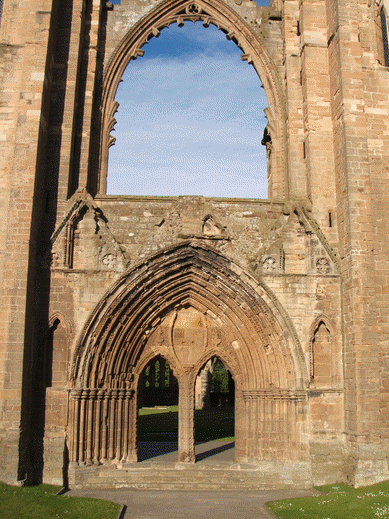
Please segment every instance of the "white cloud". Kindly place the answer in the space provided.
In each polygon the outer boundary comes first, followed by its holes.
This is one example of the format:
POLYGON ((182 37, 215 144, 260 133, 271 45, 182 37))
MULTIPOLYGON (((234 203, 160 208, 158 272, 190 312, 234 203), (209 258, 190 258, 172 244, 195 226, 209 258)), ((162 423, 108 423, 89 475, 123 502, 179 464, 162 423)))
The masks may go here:
MULTIPOLYGON (((195 194, 210 196, 266 198, 267 187, 265 149, 260 143, 266 122, 263 111, 267 104, 260 80, 251 66, 239 61, 239 54, 228 54, 216 46, 214 34, 220 37, 219 31, 213 31, 210 45, 202 52, 177 59, 173 57, 155 58, 140 58, 128 66, 116 97, 120 104, 114 135, 117 139, 115 146, 110 149, 108 184, 108 194, 186 195, 195 194)), ((203 41, 205 31, 200 31, 198 38, 203 41)))

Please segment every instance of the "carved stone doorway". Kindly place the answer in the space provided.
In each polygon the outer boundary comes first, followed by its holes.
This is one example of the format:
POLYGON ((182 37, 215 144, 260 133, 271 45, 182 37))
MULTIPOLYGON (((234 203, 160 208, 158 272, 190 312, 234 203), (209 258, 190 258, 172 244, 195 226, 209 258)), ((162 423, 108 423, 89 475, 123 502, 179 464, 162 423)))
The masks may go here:
POLYGON ((163 257, 157 256, 125 275, 112 290, 112 294, 98 306, 81 338, 74 367, 73 388, 70 395, 70 463, 76 466, 107 464, 121 465, 138 461, 137 417, 139 385, 144 369, 155 359, 165 359, 178 382, 178 461, 188 463, 196 462, 194 428, 196 378, 203 367, 213 358, 219 358, 232 375, 235 383, 235 462, 259 464, 271 462, 276 467, 280 460, 293 464, 306 461, 309 454, 306 431, 307 403, 305 385, 307 376, 299 347, 281 309, 265 290, 238 267, 202 244, 195 243, 179 245, 166 251, 163 257))
POLYGON ((222 457, 231 461, 234 456, 235 424, 235 411, 234 407, 235 397, 235 384, 231 373, 219 358, 215 356, 208 361, 197 374, 195 390, 195 440, 196 462, 223 454, 222 457))
MULTIPOLYGON (((180 305, 166 315, 166 316, 150 336, 144 348, 142 358, 139 366, 138 403, 142 397, 140 393, 144 393, 145 376, 151 377, 149 384, 155 384, 155 373, 151 375, 147 370, 153 370, 155 365, 168 363, 172 378, 177 376, 178 388, 178 462, 196 462, 195 447, 195 403, 202 396, 196 395, 196 390, 199 386, 199 375, 205 379, 214 368, 216 361, 226 355, 221 349, 223 332, 219 322, 190 305, 180 305)), ((143 457, 138 447, 138 460, 142 461, 143 457)), ((209 395, 203 394, 204 405, 209 395)), ((210 392, 211 386, 205 390, 210 392)))
POLYGON ((137 428, 137 455, 138 461, 150 460, 177 451, 178 447, 178 382, 166 360, 158 354, 144 369, 139 379, 137 395, 137 405, 138 409, 137 416, 138 421, 137 428))

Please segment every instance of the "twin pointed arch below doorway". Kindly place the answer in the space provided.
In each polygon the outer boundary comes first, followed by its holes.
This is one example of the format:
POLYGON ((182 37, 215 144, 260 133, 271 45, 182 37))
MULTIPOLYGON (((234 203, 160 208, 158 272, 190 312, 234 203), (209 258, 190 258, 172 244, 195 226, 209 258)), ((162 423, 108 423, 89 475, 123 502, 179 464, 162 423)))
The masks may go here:
POLYGON ((308 376, 301 349, 286 316, 272 294, 235 264, 203 243, 193 241, 174 246, 155 255, 122 276, 98 305, 84 329, 76 353, 72 375, 72 427, 71 460, 75 462, 112 461, 136 461, 137 394, 139 378, 144 368, 153 357, 160 356, 167 360, 178 380, 180 414, 179 461, 194 461, 193 415, 195 381, 200 370, 211 357, 219 357, 233 375, 236 391, 236 455, 239 460, 247 461, 271 457, 299 459, 306 446, 300 441, 301 427, 297 420, 298 408, 305 405, 308 376))
POLYGON ((222 1, 199 0, 195 2, 186 0, 175 0, 171 2, 161 2, 130 29, 110 58, 104 73, 102 100, 102 129, 100 153, 100 172, 97 189, 98 193, 105 194, 107 185, 108 158, 109 148, 115 141, 110 134, 116 122, 114 115, 118 108, 118 104, 115 100, 116 91, 126 68, 130 61, 144 55, 142 48, 152 37, 158 37, 162 30, 172 24, 182 25, 185 21, 200 22, 206 27, 212 24, 225 33, 227 38, 234 41, 242 51, 242 59, 253 65, 261 80, 270 106, 265 111, 268 122, 267 130, 271 137, 271 160, 272 166, 269 170, 269 199, 286 199, 288 195, 286 131, 286 107, 282 84, 276 67, 267 51, 265 41, 255 34, 240 16, 230 7, 222 1))

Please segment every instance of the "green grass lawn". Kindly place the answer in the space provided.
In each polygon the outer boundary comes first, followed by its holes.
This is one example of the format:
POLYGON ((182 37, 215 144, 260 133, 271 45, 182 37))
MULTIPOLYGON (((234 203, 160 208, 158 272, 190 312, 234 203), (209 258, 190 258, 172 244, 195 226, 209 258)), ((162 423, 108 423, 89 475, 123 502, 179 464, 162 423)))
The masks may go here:
POLYGON ((219 440, 234 440, 234 408, 229 408, 217 407, 203 410, 195 410, 195 438, 196 442, 203 442, 219 440))
MULTIPOLYGON (((138 431, 138 441, 176 441, 178 433, 178 406, 172 406, 165 408, 142 408, 139 410, 138 431)), ((202 442, 225 439, 232 440, 234 437, 234 408, 212 408, 203 410, 195 410, 195 420, 196 442, 202 442)))
POLYGON ((280 519, 389 519, 389 481, 381 483, 366 487, 355 489, 344 484, 340 484, 317 487, 317 489, 325 494, 318 497, 308 497, 269 502, 266 504, 275 515, 280 519))
POLYGON ((13 487, 0 482, 0 519, 59 519, 115 519, 120 509, 120 505, 115 503, 93 499, 76 497, 72 497, 65 495, 58 496, 54 494, 61 488, 49 485, 44 485, 25 487, 13 487))
POLYGON ((138 441, 158 441, 162 442, 171 441, 177 441, 178 431, 178 406, 171 406, 164 408, 142 408, 139 410, 138 427, 138 441))

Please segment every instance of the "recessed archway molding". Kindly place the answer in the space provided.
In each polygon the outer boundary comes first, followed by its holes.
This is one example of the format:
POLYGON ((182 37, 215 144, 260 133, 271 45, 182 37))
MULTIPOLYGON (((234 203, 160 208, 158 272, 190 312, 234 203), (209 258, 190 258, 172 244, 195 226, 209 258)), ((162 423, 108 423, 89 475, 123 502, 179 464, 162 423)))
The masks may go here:
POLYGON ((137 417, 137 391, 140 374, 150 360, 158 354, 168 361, 179 383, 179 461, 192 463, 195 459, 193 428, 195 379, 200 369, 212 355, 219 357, 231 371, 235 380, 237 420, 236 459, 245 462, 269 457, 274 447, 274 437, 265 425, 271 418, 274 428, 282 430, 277 446, 279 459, 303 459, 308 451, 296 418, 306 404, 308 376, 300 345, 282 307, 270 290, 256 281, 239 266, 203 242, 192 240, 165 249, 141 262, 121 277, 96 307, 82 333, 76 350, 71 379, 71 402, 72 424, 71 461, 81 463, 101 458, 116 463, 137 461, 136 423, 137 417), (109 425, 108 434, 100 425, 102 415, 109 425), (88 441, 89 430, 96 440, 88 441), (288 436, 282 436, 288 430, 293 432, 288 436), (262 417, 259 428, 257 415, 262 417), (254 433, 257 440, 249 440, 254 433))
POLYGON ((100 301, 85 325, 77 345, 72 370, 73 386, 100 387, 102 383, 117 385, 121 373, 128 375, 138 361, 145 343, 164 317, 175 308, 184 305, 189 305, 229 326, 232 348, 245 350, 246 371, 251 371, 245 384, 248 389, 269 384, 284 388, 305 389, 309 381, 303 353, 295 330, 283 307, 269 288, 263 283, 258 282, 238 265, 202 243, 195 240, 170 247, 139 263, 122 276, 100 301), (274 358, 276 369, 272 371, 266 359, 274 358), (256 375, 259 366, 263 367, 260 381, 256 375))

